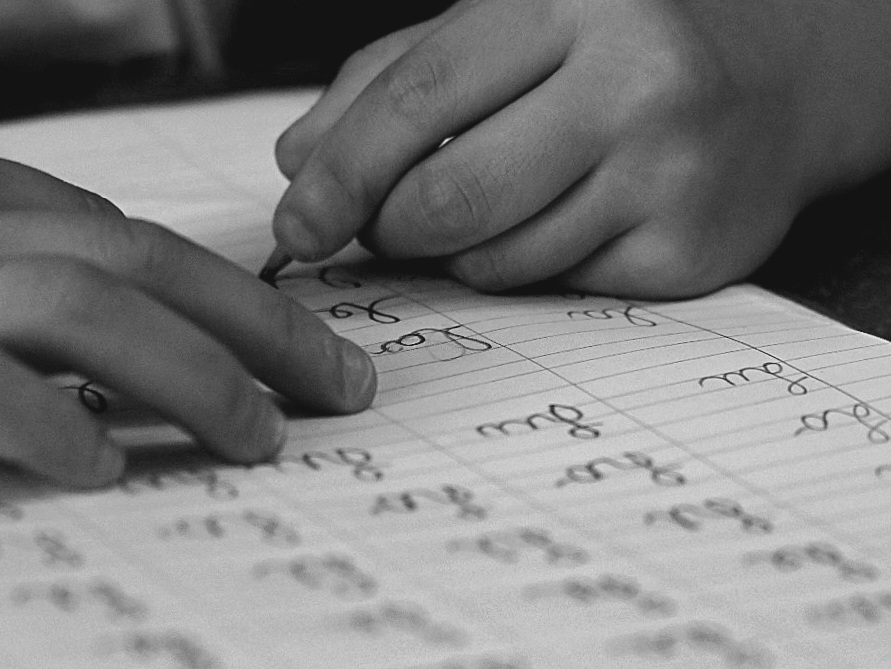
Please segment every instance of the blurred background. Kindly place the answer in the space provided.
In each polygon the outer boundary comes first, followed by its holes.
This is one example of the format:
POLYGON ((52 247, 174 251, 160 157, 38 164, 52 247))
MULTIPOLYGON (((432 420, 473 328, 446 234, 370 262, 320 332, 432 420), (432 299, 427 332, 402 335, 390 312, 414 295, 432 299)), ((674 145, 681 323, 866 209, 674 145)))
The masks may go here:
POLYGON ((329 83, 346 56, 382 35, 441 13, 453 0, 385 0, 378 2, 331 0, 322 3, 299 0, 0 0, 0 78, 5 92, 0 101, 0 119, 68 109, 181 98, 255 88, 329 83))

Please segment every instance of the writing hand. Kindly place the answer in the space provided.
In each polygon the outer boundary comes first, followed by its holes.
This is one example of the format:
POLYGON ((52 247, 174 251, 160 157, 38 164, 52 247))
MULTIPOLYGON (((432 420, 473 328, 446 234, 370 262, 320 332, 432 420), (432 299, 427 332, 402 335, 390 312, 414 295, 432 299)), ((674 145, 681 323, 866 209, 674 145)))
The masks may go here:
POLYGON ((819 0, 804 6, 785 2, 729 3, 713 0, 684 2, 591 0, 464 0, 438 18, 390 36, 353 56, 315 108, 282 135, 276 151, 280 168, 292 180, 275 215, 275 235, 297 258, 316 260, 330 255, 356 235, 377 254, 393 257, 437 257, 458 278, 479 289, 496 290, 555 276, 570 289, 649 297, 675 297, 703 292, 749 274, 773 251, 803 203, 830 187, 872 170, 889 155, 889 84, 876 63, 890 60, 878 45, 891 33, 889 9, 819 0))
POLYGON ((286 423, 274 402, 257 388, 253 376, 300 404, 328 412, 352 412, 366 407, 376 389, 373 369, 362 349, 334 335, 324 324, 293 301, 229 262, 153 223, 129 219, 104 199, 21 164, 0 160, 0 384, 0 459, 65 484, 87 487, 111 482, 121 474, 125 456, 75 398, 48 384, 42 373, 73 369, 144 404, 195 435, 199 441, 229 460, 244 463, 272 457, 284 443, 286 423))

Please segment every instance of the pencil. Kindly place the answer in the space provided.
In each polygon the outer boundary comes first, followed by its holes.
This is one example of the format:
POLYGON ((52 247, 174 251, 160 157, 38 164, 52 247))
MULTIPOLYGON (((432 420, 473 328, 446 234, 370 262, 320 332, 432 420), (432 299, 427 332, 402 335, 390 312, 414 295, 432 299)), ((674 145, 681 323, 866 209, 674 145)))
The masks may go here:
POLYGON ((275 248, 263 266, 259 274, 259 279, 273 287, 277 287, 276 282, 276 278, 283 268, 292 262, 292 258, 288 253, 281 245, 277 244, 275 248))

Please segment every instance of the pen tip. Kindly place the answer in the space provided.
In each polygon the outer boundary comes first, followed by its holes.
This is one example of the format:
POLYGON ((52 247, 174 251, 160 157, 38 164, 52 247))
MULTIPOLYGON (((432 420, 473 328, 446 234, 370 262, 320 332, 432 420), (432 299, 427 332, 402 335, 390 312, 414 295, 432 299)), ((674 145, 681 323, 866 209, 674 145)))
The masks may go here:
POLYGON ((275 288, 278 288, 276 280, 278 273, 287 265, 292 261, 288 253, 278 246, 277 246, 258 274, 258 278, 265 283, 275 288))
POLYGON ((259 279, 265 283, 273 287, 273 288, 277 288, 276 277, 277 273, 275 267, 265 266, 259 273, 259 279))

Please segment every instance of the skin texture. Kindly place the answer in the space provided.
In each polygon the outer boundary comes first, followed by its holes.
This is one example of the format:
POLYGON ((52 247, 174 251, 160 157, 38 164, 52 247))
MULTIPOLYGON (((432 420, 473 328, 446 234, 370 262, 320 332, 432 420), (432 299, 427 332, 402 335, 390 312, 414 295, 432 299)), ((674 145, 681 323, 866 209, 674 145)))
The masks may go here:
POLYGON ((891 156, 891 5, 857 0, 493 0, 464 0, 433 20, 390 35, 354 55, 312 111, 285 131, 275 148, 278 165, 291 182, 275 214, 275 237, 299 260, 326 258, 355 237, 376 253, 391 258, 436 257, 447 272, 479 290, 497 291, 550 278, 568 289, 644 298, 674 298, 700 294, 749 275, 777 247, 798 211, 812 199, 883 169, 891 156))
POLYGON ((122 473, 126 457, 71 393, 62 393, 45 381, 45 373, 73 369, 142 403, 194 434, 200 442, 230 461, 248 463, 272 457, 283 447, 287 425, 274 401, 257 387, 254 377, 302 406, 334 414, 358 411, 370 404, 377 384, 374 369, 362 349, 333 334, 320 320, 284 295, 257 280, 254 276, 154 223, 129 219, 105 199, 21 164, 0 160, 0 383, 8 390, 0 395, 0 459, 69 486, 99 486, 115 480, 122 473))

